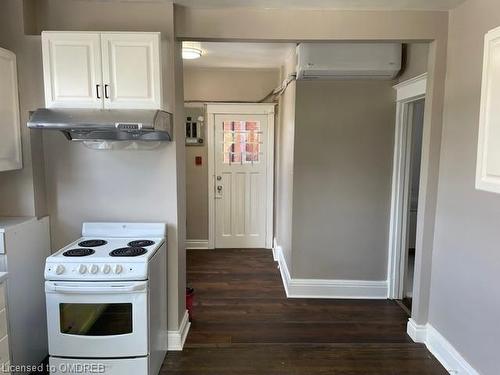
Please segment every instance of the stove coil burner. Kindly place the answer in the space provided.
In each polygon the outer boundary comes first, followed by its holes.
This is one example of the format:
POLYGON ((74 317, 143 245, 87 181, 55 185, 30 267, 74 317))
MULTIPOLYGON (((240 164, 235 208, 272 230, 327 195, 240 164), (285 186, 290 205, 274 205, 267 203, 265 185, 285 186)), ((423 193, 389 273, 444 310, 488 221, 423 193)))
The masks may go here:
POLYGON ((107 244, 107 241, 99 239, 92 239, 90 240, 86 240, 79 243, 78 246, 85 247, 98 247, 107 244))
POLYGON ((116 249, 112 251, 111 251, 109 255, 113 257, 133 257, 142 255, 147 253, 147 249, 140 247, 125 247, 123 248, 116 249))
POLYGON ((77 249, 72 249, 68 250, 63 253, 63 256, 70 257, 79 257, 88 256, 93 254, 96 252, 92 249, 88 248, 75 248, 77 249))
POLYGON ((128 246, 133 247, 144 247, 151 246, 155 244, 155 242, 150 240, 136 240, 128 243, 128 246))

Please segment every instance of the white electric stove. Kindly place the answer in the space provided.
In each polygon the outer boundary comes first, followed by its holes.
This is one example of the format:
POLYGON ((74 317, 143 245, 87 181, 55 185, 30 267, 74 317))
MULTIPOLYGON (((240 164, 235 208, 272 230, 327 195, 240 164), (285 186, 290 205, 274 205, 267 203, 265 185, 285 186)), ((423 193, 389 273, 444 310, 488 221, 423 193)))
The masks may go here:
POLYGON ((109 375, 121 374, 154 375, 158 374, 167 350, 167 326, 166 225, 162 223, 83 223, 82 237, 47 258, 45 268, 47 313, 49 340, 50 368, 51 374, 93 373, 97 372, 109 375))

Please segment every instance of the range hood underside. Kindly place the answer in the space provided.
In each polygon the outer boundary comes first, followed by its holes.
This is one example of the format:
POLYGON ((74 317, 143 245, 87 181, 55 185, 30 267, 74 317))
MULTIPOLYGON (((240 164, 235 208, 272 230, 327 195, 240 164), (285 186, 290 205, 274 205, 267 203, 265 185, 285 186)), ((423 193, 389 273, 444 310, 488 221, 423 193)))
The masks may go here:
POLYGON ((68 140, 73 141, 150 141, 172 141, 171 137, 169 133, 162 131, 122 131, 112 130, 114 131, 106 130, 73 130, 58 130, 63 133, 68 140))
POLYGON ((172 114, 161 110, 104 110, 82 109, 48 109, 42 108, 33 112, 27 124, 29 128, 61 131, 69 141, 146 141, 150 142, 159 141, 172 141, 173 119, 172 114))

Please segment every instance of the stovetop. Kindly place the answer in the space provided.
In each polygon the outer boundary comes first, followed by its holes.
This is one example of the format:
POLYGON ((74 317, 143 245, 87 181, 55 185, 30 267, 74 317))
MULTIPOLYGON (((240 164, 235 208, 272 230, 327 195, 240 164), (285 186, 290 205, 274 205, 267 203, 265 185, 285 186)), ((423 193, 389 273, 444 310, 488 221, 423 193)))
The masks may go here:
POLYGON ((76 261, 107 262, 147 262, 150 257, 153 256, 157 248, 162 245, 165 239, 159 238, 97 238, 83 237, 68 245, 49 257, 50 258, 56 258, 59 262, 66 263, 72 263, 76 261), (144 246, 136 246, 138 244, 144 246))
POLYGON ((85 223, 82 231, 83 237, 69 244, 46 259, 45 276, 46 280, 76 280, 80 281, 126 280, 142 280, 147 279, 149 261, 162 246, 165 242, 165 224, 97 223, 85 223))

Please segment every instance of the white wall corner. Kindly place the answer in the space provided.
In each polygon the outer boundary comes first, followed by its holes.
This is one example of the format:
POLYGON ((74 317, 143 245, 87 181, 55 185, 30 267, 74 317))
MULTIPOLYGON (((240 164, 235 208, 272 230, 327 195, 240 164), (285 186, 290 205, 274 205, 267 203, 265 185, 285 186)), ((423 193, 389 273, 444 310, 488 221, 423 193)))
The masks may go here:
POLYGON ((208 243, 208 239, 204 240, 194 239, 187 239, 185 242, 185 248, 188 249, 207 249, 209 248, 208 243))
POLYGON ((326 298, 365 299, 387 299, 388 285, 387 280, 377 281, 353 280, 315 279, 299 279, 291 277, 283 252, 282 248, 276 244, 275 250, 283 283, 288 298, 326 298))
POLYGON ((189 321, 189 316, 187 310, 186 311, 180 325, 179 330, 173 331, 169 331, 167 336, 168 340, 168 351, 182 351, 186 339, 190 328, 191 323, 189 321))
POLYGON ((411 317, 408 321, 407 326, 407 334, 411 337, 414 342, 421 343, 425 343, 426 339, 426 325, 420 325, 415 322, 411 317))
POLYGON ((407 327, 407 332, 413 341, 425 344, 427 348, 445 368, 450 374, 463 375, 479 375, 479 372, 472 367, 452 345, 448 342, 446 338, 439 333, 431 324, 420 325, 410 318, 407 327))
POLYGON ((278 260, 278 256, 277 247, 278 247, 276 238, 273 239, 273 243, 272 252, 274 261, 277 262, 278 260))

